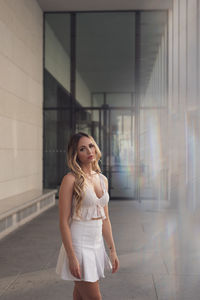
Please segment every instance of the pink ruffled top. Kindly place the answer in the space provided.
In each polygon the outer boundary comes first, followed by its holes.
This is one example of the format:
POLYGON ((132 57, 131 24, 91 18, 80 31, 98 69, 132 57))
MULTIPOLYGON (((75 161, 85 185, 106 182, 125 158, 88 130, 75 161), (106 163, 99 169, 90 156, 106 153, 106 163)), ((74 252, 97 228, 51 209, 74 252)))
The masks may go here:
POLYGON ((93 218, 97 218, 102 217, 102 219, 106 219, 105 213, 103 208, 109 201, 109 195, 106 189, 105 184, 102 173, 99 173, 100 181, 103 193, 102 197, 98 198, 92 186, 90 185, 91 186, 86 185, 85 192, 79 213, 81 217, 81 218, 76 214, 75 209, 75 201, 72 201, 72 205, 71 216, 72 219, 81 220, 89 220, 93 218))

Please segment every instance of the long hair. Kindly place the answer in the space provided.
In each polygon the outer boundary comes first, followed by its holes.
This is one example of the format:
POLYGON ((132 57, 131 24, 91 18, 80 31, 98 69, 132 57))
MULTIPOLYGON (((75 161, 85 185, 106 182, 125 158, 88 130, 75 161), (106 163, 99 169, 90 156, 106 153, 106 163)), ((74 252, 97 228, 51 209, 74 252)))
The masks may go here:
POLYGON ((79 140, 83 137, 88 137, 93 143, 95 147, 96 157, 92 163, 92 170, 100 174, 101 170, 98 163, 98 162, 101 157, 101 152, 93 137, 87 134, 82 132, 75 133, 77 134, 72 135, 68 144, 67 153, 67 163, 72 173, 75 177, 74 189, 73 193, 77 215, 79 216, 79 210, 80 210, 83 197, 83 193, 86 179, 85 174, 81 168, 77 153, 78 144, 79 140))

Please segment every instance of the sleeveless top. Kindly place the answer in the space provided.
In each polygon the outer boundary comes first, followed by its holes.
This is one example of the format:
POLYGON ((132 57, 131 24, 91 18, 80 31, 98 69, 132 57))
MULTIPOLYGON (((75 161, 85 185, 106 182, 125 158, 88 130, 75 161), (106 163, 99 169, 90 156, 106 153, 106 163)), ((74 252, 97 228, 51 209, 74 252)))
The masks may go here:
POLYGON ((84 192, 80 210, 79 211, 81 218, 76 214, 75 209, 75 205, 74 196, 72 200, 71 219, 82 220, 89 220, 93 218, 103 217, 101 218, 106 220, 106 216, 103 208, 109 201, 109 195, 106 189, 105 183, 103 177, 104 176, 100 173, 99 172, 100 182, 103 193, 102 197, 98 198, 92 186, 93 185, 86 185, 84 192))

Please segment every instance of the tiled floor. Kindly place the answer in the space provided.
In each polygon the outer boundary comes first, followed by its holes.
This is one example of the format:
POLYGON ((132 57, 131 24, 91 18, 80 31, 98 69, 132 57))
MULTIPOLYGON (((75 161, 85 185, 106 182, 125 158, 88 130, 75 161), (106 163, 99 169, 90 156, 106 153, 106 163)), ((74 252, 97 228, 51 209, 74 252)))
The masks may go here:
MULTIPOLYGON (((99 280, 103 300, 127 300, 131 299, 140 300, 200 300, 200 240, 199 236, 200 220, 196 211, 194 215, 173 211, 166 208, 162 209, 151 202, 144 202, 140 204, 135 201, 110 201, 109 210, 114 238, 120 263, 120 269, 116 274, 106 273, 106 277, 99 280)), ((0 299, 7 300, 14 300, 35 299, 40 300, 63 299, 72 299, 73 282, 61 280, 55 272, 55 267, 61 243, 58 221, 58 206, 56 205, 29 223, 9 235, 0 242, 0 299)))

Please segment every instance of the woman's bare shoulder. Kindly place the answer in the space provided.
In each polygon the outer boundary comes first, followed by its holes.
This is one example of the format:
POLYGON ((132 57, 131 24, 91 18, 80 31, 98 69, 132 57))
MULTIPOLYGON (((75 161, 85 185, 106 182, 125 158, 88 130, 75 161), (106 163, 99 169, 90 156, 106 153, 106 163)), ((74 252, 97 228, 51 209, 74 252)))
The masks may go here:
POLYGON ((108 181, 107 177, 103 174, 101 173, 102 176, 105 182, 109 182, 108 181))
POLYGON ((73 173, 72 172, 68 172, 67 174, 63 176, 62 181, 62 182, 67 183, 71 183, 72 185, 75 181, 75 177, 73 173))

